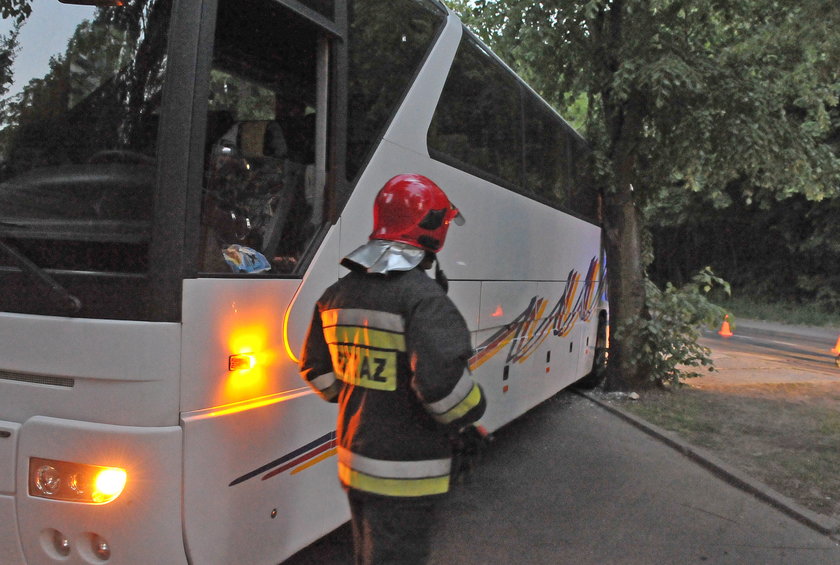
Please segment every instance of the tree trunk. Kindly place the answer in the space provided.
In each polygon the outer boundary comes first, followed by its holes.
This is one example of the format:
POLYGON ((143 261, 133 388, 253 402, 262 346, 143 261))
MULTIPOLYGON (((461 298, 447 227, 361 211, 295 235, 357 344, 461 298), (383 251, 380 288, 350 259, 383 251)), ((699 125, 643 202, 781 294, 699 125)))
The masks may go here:
POLYGON ((645 291, 643 269, 641 263, 641 244, 639 220, 632 196, 631 187, 628 183, 609 196, 605 206, 605 241, 609 290, 611 336, 609 357, 605 385, 606 390, 624 390, 643 389, 649 386, 647 365, 638 353, 644 344, 640 334, 627 327, 628 323, 645 316, 645 291))
POLYGON ((603 3, 591 23, 597 63, 601 66, 595 70, 595 76, 601 77, 600 101, 605 137, 603 148, 606 160, 610 163, 609 185, 603 190, 605 234, 610 310, 610 347, 605 386, 606 390, 629 390, 649 387, 649 365, 643 352, 645 339, 634 327, 634 322, 646 316, 645 301, 645 278, 642 264, 640 219, 636 210, 632 185, 635 173, 636 154, 643 131, 643 118, 646 106, 642 92, 619 93, 612 89, 622 81, 616 79, 625 53, 625 26, 629 17, 622 0, 614 0, 611 4, 603 3))
POLYGON ((640 219, 635 204, 632 184, 635 172, 637 143, 642 131, 642 103, 637 96, 615 103, 610 91, 603 94, 605 119, 609 139, 609 154, 614 185, 605 191, 605 241, 609 290, 611 339, 605 386, 606 390, 627 390, 647 388, 651 386, 649 379, 649 364, 642 352, 646 339, 635 329, 633 323, 648 316, 645 306, 645 278, 642 260, 640 219))

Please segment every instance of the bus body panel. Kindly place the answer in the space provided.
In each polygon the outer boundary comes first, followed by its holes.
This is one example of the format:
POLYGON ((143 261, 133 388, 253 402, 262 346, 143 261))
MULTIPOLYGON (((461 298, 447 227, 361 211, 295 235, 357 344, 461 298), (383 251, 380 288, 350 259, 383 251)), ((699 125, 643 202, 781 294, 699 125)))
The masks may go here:
POLYGON ((592 258, 600 256, 600 229, 592 224, 567 215, 562 215, 555 209, 519 194, 498 187, 487 181, 464 173, 444 164, 431 161, 439 166, 430 175, 447 193, 466 219, 465 226, 455 226, 449 231, 445 248, 442 254, 446 261, 447 272, 452 279, 560 281, 565 280, 572 269, 585 273, 592 258))
POLYGON ((495 330, 508 324, 512 323, 526 311, 538 292, 538 283, 521 281, 512 282, 502 281, 483 281, 481 285, 481 295, 479 323, 477 330, 495 330))
POLYGON ((580 350, 587 337, 594 340, 595 327, 591 322, 578 321, 570 332, 565 335, 556 334, 552 312, 567 286, 564 282, 544 283, 530 283, 484 282, 482 286, 483 311, 493 310, 511 319, 495 325, 485 321, 475 336, 476 352, 471 363, 475 377, 482 385, 487 395, 488 409, 481 422, 489 429, 499 428, 580 378, 580 350), (515 316, 508 315, 508 308, 502 305, 508 305, 515 316), (524 307, 522 297, 530 297, 524 307))
POLYGON ((597 305, 590 313, 586 312, 583 319, 578 311, 574 311, 575 304, 584 291, 584 282, 581 281, 571 301, 564 300, 571 288, 568 280, 560 282, 540 283, 537 296, 541 297, 547 302, 544 317, 549 323, 536 329, 533 340, 544 339, 534 357, 538 365, 534 366, 533 376, 543 379, 542 394, 543 398, 549 397, 572 384, 591 370, 594 356, 585 353, 588 341, 594 345, 594 337, 597 331, 597 305), (585 361, 585 355, 589 355, 589 365, 582 371, 582 365, 585 361))
POLYGON ((333 440, 337 408, 318 397, 300 377, 297 362, 317 297, 338 277, 338 241, 340 225, 329 230, 304 279, 232 279, 206 278, 184 281, 182 421, 184 440, 184 533, 191 561, 204 564, 277 563, 350 518, 346 500, 338 482, 333 440), (229 371, 230 355, 253 354, 256 365, 248 370, 229 371))
MULTIPOLYGON (((0 458, 0 524, 0 563, 96 563, 90 548, 96 533, 113 547, 112 563, 226 563, 275 564, 349 519, 349 511, 335 473, 335 406, 324 402, 301 381, 296 367, 316 299, 345 271, 338 260, 366 241, 372 229, 372 202, 380 187, 395 174, 413 172, 433 178, 465 215, 467 224, 451 228, 439 260, 451 281, 449 294, 466 319, 475 351, 469 367, 487 395, 488 409, 482 423, 494 431, 584 375, 592 367, 603 273, 600 227, 430 157, 426 137, 464 32, 458 18, 451 15, 356 183, 338 218, 328 229, 302 279, 223 275, 183 280, 180 323, 132 322, 0 314, 0 416, 9 422, 0 422, 0 458), (129 470, 129 486, 118 500, 102 506, 63 503, 27 495, 29 457, 44 457, 85 463, 123 466, 129 470), (51 544, 54 530, 71 539, 70 556, 58 556, 51 544)), ((322 121, 326 100, 315 109, 322 121)))
POLYGON ((197 279, 184 282, 184 328, 181 409, 184 413, 236 403, 300 387, 301 381, 283 346, 283 321, 285 311, 300 283, 296 280, 270 279, 255 280, 239 279, 197 279), (253 357, 255 365, 251 370, 230 371, 231 355, 245 354, 253 357))
MULTIPOLYGON (((596 312, 588 326, 579 330, 582 335, 580 339, 580 348, 576 370, 574 374, 578 376, 585 375, 593 370, 595 359, 595 349, 597 334, 597 329, 598 317, 596 312)), ((577 378, 568 382, 572 384, 577 378)))
POLYGON ((20 424, 0 420, 0 494, 11 494, 15 492, 15 472, 17 453, 17 442, 20 424))
POLYGON ((405 98, 395 114, 391 124, 384 136, 386 140, 419 153, 428 160, 429 156, 426 142, 428 126, 431 122, 448 75, 448 71, 456 54, 463 32, 462 24, 454 14, 450 14, 442 31, 405 98))
POLYGON ((160 426, 177 424, 177 400, 179 392, 180 324, 61 318, 0 313, 0 378, 0 412, 4 419, 22 422, 35 415, 46 414, 60 418, 81 419, 111 424, 160 426))
MULTIPOLYGON (((494 363, 474 368, 475 377, 488 392, 488 413, 482 421, 490 429, 498 428, 579 378, 590 369, 579 372, 579 352, 588 337, 593 344, 597 326, 597 315, 582 321, 576 307, 588 284, 591 289, 599 283, 602 272, 600 266, 590 275, 591 270, 601 256, 600 227, 563 214, 529 198, 500 189, 489 183, 386 140, 378 147, 348 203, 343 216, 339 256, 345 255, 366 241, 372 228, 371 203, 380 186, 395 174, 408 170, 427 175, 441 185, 466 217, 466 225, 450 228, 440 259, 445 272, 453 279, 451 297, 464 314, 473 336, 473 345, 477 347, 520 317, 529 315, 528 306, 539 298, 544 304, 544 318, 555 309, 575 332, 564 336, 555 336, 551 319, 541 321, 547 328, 537 351, 508 367, 508 379, 519 377, 516 386, 503 383, 504 361, 514 343, 496 353, 494 363), (545 366, 531 367, 531 358, 542 356, 552 348, 553 378, 534 381, 531 373, 545 370, 545 366), (529 229, 524 231, 512 229, 506 242, 496 239, 491 233, 502 224, 514 226, 523 224, 513 220, 527 216, 529 229), (497 260, 501 256, 506 258, 525 256, 529 259, 516 266, 497 260), (483 226, 488 226, 486 236, 472 234, 483 226), (492 315, 500 308, 504 314, 498 322, 492 315), (567 249, 565 242, 574 242, 573 249, 567 249), (587 283, 587 276, 595 277, 587 283)), ((301 307, 299 299, 292 312, 301 307)), ((319 293, 313 293, 312 304, 319 293)))
POLYGON ((487 410, 481 421, 488 429, 495 430, 509 421, 509 414, 514 413, 522 401, 523 388, 531 375, 532 362, 530 358, 523 359, 513 365, 507 359, 510 348, 520 341, 519 335, 511 335, 502 347, 496 348, 494 337, 527 309, 532 297, 537 292, 537 282, 498 282, 486 281, 481 283, 481 312, 478 330, 475 334, 474 347, 476 354, 471 363, 475 378, 481 383, 487 398, 487 410))
MULTIPOLYGON (((562 318, 569 331, 564 337, 553 333, 554 320, 539 320, 547 329, 535 352, 512 365, 504 362, 515 342, 496 352, 494 363, 475 368, 474 376, 488 391, 488 411, 482 422, 491 430, 500 427, 587 373, 589 369, 578 372, 581 361, 578 353, 588 337, 593 344, 597 328, 597 315, 588 314, 588 320, 580 320, 579 304, 587 292, 591 297, 602 279, 600 227, 568 215, 563 215, 543 204, 501 188, 385 139, 378 147, 347 205, 342 226, 341 255, 345 255, 366 240, 372 228, 371 203, 380 186, 394 175, 408 170, 428 176, 445 189, 451 199, 464 213, 467 224, 450 229, 440 259, 445 272, 455 282, 480 281, 480 314, 474 317, 474 297, 462 304, 463 293, 451 295, 457 306, 469 313, 466 318, 477 348, 520 317, 538 315, 527 310, 533 301, 541 300, 545 317, 553 311, 562 318), (572 350, 554 361, 554 377, 541 385, 533 381, 531 360, 551 349, 564 350, 572 350), (505 313, 505 322, 494 322, 492 314, 499 308, 505 313), (508 379, 518 379, 516 383, 504 383, 505 365, 510 365, 507 370, 508 379), (528 218, 527 222, 514 221, 520 218, 528 218)), ((513 327, 512 332, 522 331, 522 327, 513 327)))
POLYGON ((0 530, 0 563, 7 565, 25 565, 23 550, 21 546, 21 539, 17 525, 17 519, 15 509, 15 500, 14 496, 0 494, 0 522, 3 526, 0 530))
POLYGON ((448 295, 458 307, 467 324, 468 328, 472 330, 479 327, 481 296, 481 288, 483 283, 479 281, 449 281, 449 286, 448 295))
POLYGON ((17 474, 17 515, 26 561, 29 565, 52 563, 98 563, 91 545, 100 538, 109 544, 111 554, 110 563, 137 563, 144 560, 175 565, 186 562, 181 530, 181 489, 182 433, 180 427, 131 427, 99 424, 38 416, 26 421, 20 428, 17 474), (127 473, 127 482, 123 493, 111 503, 101 505, 59 502, 27 495, 30 457, 44 457, 54 460, 123 468, 127 473), (65 557, 57 555, 51 533, 58 531, 70 541, 70 554, 65 557))
POLYGON ((316 299, 338 276, 337 240, 340 229, 335 225, 328 233, 303 282, 297 279, 227 279, 205 278, 184 281, 183 330, 183 348, 181 410, 185 413, 221 406, 299 388, 303 382, 298 374, 297 362, 316 299), (251 371, 229 371, 230 355, 249 354, 254 356, 256 365, 251 371))
POLYGON ((307 387, 289 393, 241 407, 241 411, 207 411, 184 417, 185 457, 185 535, 191 561, 208 565, 238 563, 253 565, 274 565, 349 519, 349 509, 337 477, 334 437, 336 406, 325 402, 307 387))
POLYGON ((14 422, 0 421, 0 522, 3 526, 0 530, 0 563, 14 565, 24 563, 17 521, 14 498, 17 460, 17 444, 20 425, 14 422))

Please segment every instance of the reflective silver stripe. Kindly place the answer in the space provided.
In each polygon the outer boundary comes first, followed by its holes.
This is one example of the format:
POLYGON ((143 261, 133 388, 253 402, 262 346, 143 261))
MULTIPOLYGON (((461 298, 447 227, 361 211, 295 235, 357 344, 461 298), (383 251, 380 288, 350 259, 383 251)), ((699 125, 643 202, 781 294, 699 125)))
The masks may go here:
POLYGON ((389 331, 403 333, 405 328, 403 318, 399 314, 363 309, 332 309, 321 312, 322 322, 323 327, 328 327, 337 325, 369 327, 389 331))
POLYGON ((339 463, 353 470, 369 475, 382 478, 405 479, 419 479, 444 476, 449 474, 451 469, 451 458, 442 459, 411 461, 394 461, 374 459, 354 453, 345 448, 339 447, 338 451, 339 463))
POLYGON ((311 386, 320 391, 325 391, 335 383, 337 379, 333 372, 329 372, 318 376, 310 380, 309 382, 311 386))
POLYGON ((451 410, 463 401, 470 393, 473 387, 473 382, 469 374, 465 373, 458 382, 451 393, 442 399, 431 403, 426 404, 427 410, 433 414, 438 415, 444 414, 451 410))

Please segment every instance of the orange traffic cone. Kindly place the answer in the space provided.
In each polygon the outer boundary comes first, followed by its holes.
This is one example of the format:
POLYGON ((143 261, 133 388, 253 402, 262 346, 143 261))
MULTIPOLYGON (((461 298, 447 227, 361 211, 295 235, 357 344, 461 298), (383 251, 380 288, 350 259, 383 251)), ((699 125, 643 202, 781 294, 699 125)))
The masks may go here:
POLYGON ((839 336, 837 342, 835 346, 831 351, 833 353, 840 356, 840 338, 839 336))
POLYGON ((728 338, 734 335, 731 331, 730 326, 728 320, 728 315, 726 315, 721 328, 718 333, 721 337, 728 338))

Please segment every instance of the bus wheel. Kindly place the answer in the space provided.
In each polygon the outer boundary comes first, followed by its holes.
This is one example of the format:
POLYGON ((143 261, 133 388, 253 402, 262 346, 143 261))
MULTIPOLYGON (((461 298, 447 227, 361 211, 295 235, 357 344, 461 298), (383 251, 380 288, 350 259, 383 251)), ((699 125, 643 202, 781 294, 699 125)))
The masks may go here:
POLYGON ((600 385, 604 378, 608 360, 607 325, 607 316, 605 310, 599 314, 599 318, 594 357, 593 364, 591 371, 585 375, 575 383, 575 387, 583 389, 591 389, 600 385))

